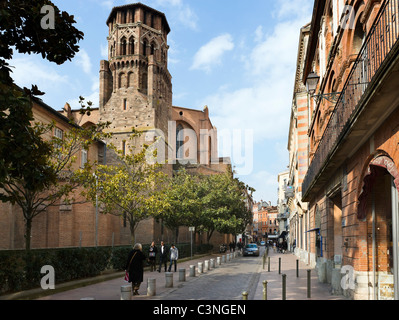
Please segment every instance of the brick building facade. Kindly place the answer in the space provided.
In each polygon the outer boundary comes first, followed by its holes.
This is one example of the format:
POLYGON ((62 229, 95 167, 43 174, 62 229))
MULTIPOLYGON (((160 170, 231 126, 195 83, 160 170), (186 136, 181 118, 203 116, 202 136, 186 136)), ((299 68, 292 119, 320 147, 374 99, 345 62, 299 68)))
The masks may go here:
POLYGON ((398 172, 399 155, 397 151, 399 119, 399 94, 397 89, 399 64, 399 19, 399 0, 370 0, 345 2, 337 0, 315 1, 302 79, 303 84, 308 84, 310 121, 309 132, 309 167, 302 185, 302 201, 308 203, 308 215, 300 232, 308 241, 307 253, 315 261, 320 281, 331 283, 333 294, 343 294, 354 299, 378 300, 399 299, 399 275, 398 172), (313 87, 311 79, 316 80, 313 87))
MULTIPOLYGON (((219 158, 217 147, 217 131, 210 121, 208 107, 202 111, 172 106, 172 78, 168 70, 168 49, 167 39, 170 29, 165 14, 140 3, 113 8, 106 22, 109 28, 108 41, 109 60, 100 61, 100 84, 99 107, 83 117, 66 103, 63 111, 56 112, 50 107, 42 103, 34 105, 35 118, 45 123, 54 120, 67 131, 68 121, 73 120, 83 127, 102 122, 111 122, 108 132, 113 136, 98 149, 92 148, 87 156, 92 160, 101 157, 105 164, 114 164, 114 156, 107 146, 110 142, 120 150, 128 150, 129 137, 133 129, 146 133, 134 144, 137 148, 145 144, 153 145, 157 137, 164 138, 155 146, 165 162, 163 170, 171 176, 179 163, 185 164, 189 162, 187 168, 195 173, 208 174, 220 174, 232 170, 229 158, 219 158)), ((100 214, 97 231, 95 225, 96 208, 91 204, 55 207, 38 217, 33 223, 32 248, 83 246, 95 246, 95 233, 98 233, 98 246, 120 245, 129 245, 131 241, 130 230, 117 216, 100 214)), ((0 214, 0 249, 16 249, 23 248, 24 233, 23 220, 16 207, 6 204, 0 204, 0 210, 6 214, 0 214)), ((140 223, 136 233, 136 241, 143 243, 160 242, 162 239, 169 243, 174 239, 175 232, 162 227, 160 223, 153 219, 149 219, 140 223)), ((221 243, 229 243, 232 239, 230 235, 214 234, 211 242, 217 246, 221 243)), ((179 235, 180 242, 189 242, 191 235, 186 228, 182 228, 179 235)))
MULTIPOLYGON (((126 244, 129 238, 129 234, 123 230, 123 226, 117 217, 100 215, 96 232, 96 211, 94 206, 90 203, 64 205, 60 202, 54 206, 49 207, 46 211, 37 216, 33 221, 31 240, 32 248, 76 247, 83 246, 96 246, 96 233, 98 234, 97 243, 102 246, 106 246, 126 244)), ((25 249, 25 224, 21 209, 16 205, 12 205, 8 203, 0 203, 0 250, 11 249, 25 249)), ((39 100, 33 102, 33 114, 36 121, 46 124, 54 122, 55 126, 54 130, 46 134, 45 139, 53 135, 62 136, 72 128, 68 118, 53 109, 39 100)), ((97 161, 101 164, 104 158, 104 144, 99 142, 92 145, 87 153, 82 151, 77 154, 77 158, 73 168, 78 168, 86 158, 92 162, 97 161)), ((85 201, 79 195, 79 189, 75 193, 77 202, 85 201)))
POLYGON ((279 235, 279 222, 277 218, 278 210, 276 206, 272 206, 271 203, 260 201, 261 202, 254 203, 252 211, 254 216, 253 222, 257 224, 254 228, 256 230, 256 234, 253 230, 253 238, 256 243, 257 242, 271 240, 275 240, 279 235))

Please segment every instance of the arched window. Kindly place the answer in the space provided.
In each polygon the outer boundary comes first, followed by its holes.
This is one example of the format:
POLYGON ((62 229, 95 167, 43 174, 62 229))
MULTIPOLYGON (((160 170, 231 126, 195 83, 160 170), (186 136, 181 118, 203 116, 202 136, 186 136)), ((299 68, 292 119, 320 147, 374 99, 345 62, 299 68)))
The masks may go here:
POLYGON ((122 72, 122 73, 119 74, 118 83, 118 87, 119 89, 124 88, 126 88, 126 74, 122 72))
POLYGON ((143 42, 142 51, 144 56, 147 56, 147 42, 145 39, 143 42))
POLYGON ((364 42, 366 34, 365 33, 363 29, 363 24, 360 22, 361 18, 360 16, 359 18, 355 28, 353 40, 352 51, 353 54, 358 54, 360 51, 364 42))
POLYGON ((142 76, 142 84, 141 84, 142 86, 141 87, 143 92, 146 94, 148 89, 148 77, 147 73, 144 73, 142 76))
POLYGON ((128 75, 128 85, 126 86, 130 87, 133 87, 134 85, 134 73, 132 72, 131 71, 128 75))
POLYGON ((134 55, 135 53, 135 41, 133 35, 129 40, 129 53, 130 55, 134 55))
POLYGON ((120 50, 121 55, 126 55, 127 53, 127 43, 126 38, 122 38, 121 43, 121 52, 120 50))
POLYGON ((183 135, 184 129, 183 127, 180 123, 177 127, 176 132, 176 159, 183 159, 184 157, 184 147, 183 149, 184 141, 184 133, 183 135))

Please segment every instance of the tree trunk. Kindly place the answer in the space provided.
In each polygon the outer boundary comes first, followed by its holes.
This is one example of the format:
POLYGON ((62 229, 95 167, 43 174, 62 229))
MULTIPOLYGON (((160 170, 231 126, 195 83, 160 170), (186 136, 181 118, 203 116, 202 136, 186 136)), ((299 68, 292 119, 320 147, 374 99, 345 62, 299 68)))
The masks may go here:
POLYGON ((179 227, 176 227, 175 232, 175 244, 179 243, 178 242, 179 234, 179 227))
POLYGON ((209 245, 210 244, 210 240, 213 234, 214 230, 213 230, 209 232, 208 231, 207 238, 207 244, 209 245))
POLYGON ((136 242, 135 233, 136 228, 136 224, 132 222, 130 224, 131 238, 131 242, 133 247, 134 246, 136 242))
POLYGON ((26 218, 26 222, 25 239, 25 247, 26 251, 30 251, 31 249, 31 242, 32 224, 32 218, 28 218, 27 220, 26 218))

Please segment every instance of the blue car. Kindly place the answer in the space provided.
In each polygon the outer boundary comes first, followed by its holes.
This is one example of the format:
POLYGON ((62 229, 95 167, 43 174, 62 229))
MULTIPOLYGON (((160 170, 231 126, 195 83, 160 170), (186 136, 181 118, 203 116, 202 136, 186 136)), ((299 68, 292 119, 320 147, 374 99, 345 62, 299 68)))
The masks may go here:
POLYGON ((243 251, 243 255, 246 256, 259 256, 260 253, 259 250, 258 246, 255 244, 247 244, 244 249, 243 251))

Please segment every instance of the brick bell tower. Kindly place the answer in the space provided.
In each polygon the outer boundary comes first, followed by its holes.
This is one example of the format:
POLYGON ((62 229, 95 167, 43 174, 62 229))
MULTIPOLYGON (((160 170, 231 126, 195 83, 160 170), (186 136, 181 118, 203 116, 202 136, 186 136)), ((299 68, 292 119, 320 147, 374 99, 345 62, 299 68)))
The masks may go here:
MULTIPOLYGON (((151 145, 160 132, 168 139, 168 122, 172 117, 172 78, 167 68, 168 52, 167 38, 170 28, 164 14, 140 3, 113 7, 107 22, 109 28, 108 43, 108 61, 104 60, 100 62, 100 84, 99 121, 112 123, 107 133, 112 133, 112 138, 106 143, 111 143, 123 152, 128 152, 131 142, 138 149, 144 144, 151 145), (140 139, 136 139, 133 142, 128 139, 132 132, 132 128, 146 133, 140 139)), ((143 243, 150 243, 154 240, 159 242, 163 233, 161 225, 152 218, 141 222, 136 234, 137 240, 143 243)), ((107 152, 107 164, 115 164, 115 153, 107 152)), ((164 148, 163 156, 168 159, 168 150, 165 143, 156 146, 160 155, 160 147, 164 148)), ((172 174, 172 166, 167 164, 163 169, 168 175, 172 174)), ((131 238, 127 231, 120 236, 127 241, 131 238)))
MULTIPOLYGON (((170 27, 164 14, 140 3, 113 7, 107 22, 109 28, 108 43, 108 61, 102 60, 100 66, 100 100, 99 105, 100 121, 108 121, 112 123, 109 131, 113 133, 112 143, 120 150, 126 150, 132 128, 149 132, 155 130, 161 130, 167 140, 168 130, 168 122, 171 118, 172 102, 172 78, 168 70, 168 52, 167 37, 170 31, 170 27)), ((148 137, 143 141, 138 144, 149 143, 148 137)))

